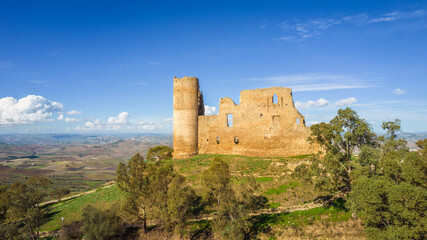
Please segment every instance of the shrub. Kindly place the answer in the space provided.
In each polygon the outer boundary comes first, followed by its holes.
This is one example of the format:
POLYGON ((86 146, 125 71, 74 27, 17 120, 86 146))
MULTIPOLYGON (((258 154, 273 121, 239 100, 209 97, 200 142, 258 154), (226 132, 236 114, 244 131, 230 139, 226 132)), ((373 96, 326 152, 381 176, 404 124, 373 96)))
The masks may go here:
POLYGON ((122 219, 117 215, 117 211, 115 207, 107 210, 99 210, 89 205, 83 209, 83 219, 82 229, 84 234, 84 238, 88 240, 98 240, 119 239, 123 235, 124 231, 122 219))

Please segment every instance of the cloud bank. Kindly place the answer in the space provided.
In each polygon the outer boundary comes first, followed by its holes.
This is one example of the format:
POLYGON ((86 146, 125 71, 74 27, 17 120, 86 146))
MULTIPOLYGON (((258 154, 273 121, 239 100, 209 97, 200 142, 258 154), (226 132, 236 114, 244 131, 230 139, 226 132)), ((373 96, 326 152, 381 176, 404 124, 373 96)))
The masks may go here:
POLYGON ((357 99, 353 97, 348 98, 344 99, 343 99, 336 102, 335 105, 338 106, 348 106, 353 104, 357 102, 357 99))
POLYGON ((321 98, 316 101, 301 102, 297 101, 296 100, 295 105, 297 108, 301 108, 318 107, 322 107, 327 106, 329 102, 326 100, 321 98))
POLYGON ((128 112, 123 112, 119 114, 117 115, 119 116, 113 116, 108 118, 108 122, 106 123, 101 122, 99 119, 97 119, 93 121, 88 121, 82 126, 78 126, 74 129, 77 131, 116 131, 122 128, 123 126, 128 124, 128 112))
POLYGON ((70 110, 72 111, 68 111, 67 114, 70 115, 79 115, 83 113, 82 111, 74 110, 70 110))
POLYGON ((309 73, 305 74, 294 74, 266 77, 246 79, 249 81, 258 81, 263 82, 267 85, 272 86, 282 86, 291 88, 293 92, 318 91, 323 91, 343 89, 355 89, 375 87, 373 84, 368 84, 366 81, 358 79, 352 76, 346 75, 333 74, 315 73, 309 73))
POLYGON ((305 40, 320 35, 327 30, 335 26, 342 25, 364 26, 374 24, 402 21, 409 19, 427 17, 427 11, 421 9, 419 10, 404 12, 400 11, 395 11, 375 16, 371 16, 365 13, 363 13, 335 18, 319 18, 309 19, 302 21, 298 20, 290 21, 286 21, 281 24, 281 29, 289 35, 273 39, 277 41, 305 40))
POLYGON ((40 122, 52 121, 55 120, 51 118, 54 113, 62 112, 63 106, 61 103, 48 100, 41 96, 33 95, 29 95, 25 97, 18 100, 12 97, 6 97, 0 99, 0 125, 7 125, 28 124, 40 122))

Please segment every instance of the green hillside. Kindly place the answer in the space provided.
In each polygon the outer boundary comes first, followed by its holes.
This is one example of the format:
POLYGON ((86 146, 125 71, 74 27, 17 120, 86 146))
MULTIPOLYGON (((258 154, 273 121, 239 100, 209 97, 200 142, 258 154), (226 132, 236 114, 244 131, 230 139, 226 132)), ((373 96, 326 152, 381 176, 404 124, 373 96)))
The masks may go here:
MULTIPOLYGON (((220 155, 199 155, 188 159, 178 160, 167 160, 167 164, 172 164, 175 170, 187 178, 196 191, 200 191, 201 186, 200 177, 202 172, 210 166, 214 157, 219 157, 229 164, 233 179, 236 183, 248 176, 254 176, 259 186, 258 193, 268 198, 270 209, 254 214, 258 230, 261 235, 268 229, 271 235, 272 228, 279 232, 289 227, 294 228, 316 224, 347 222, 351 214, 344 208, 342 203, 336 203, 330 206, 319 207, 313 203, 316 197, 321 196, 323 193, 316 190, 311 186, 304 185, 289 176, 293 168, 299 164, 308 160, 309 156, 301 156, 285 158, 266 158, 220 155)), ((89 204, 100 209, 106 209, 116 203, 122 203, 124 193, 119 190, 116 184, 112 186, 100 189, 86 195, 67 200, 51 205, 51 215, 48 222, 43 225, 42 231, 53 231, 59 229, 63 222, 68 223, 82 219, 82 209, 89 204)), ((196 226, 204 225, 195 221, 196 226)))

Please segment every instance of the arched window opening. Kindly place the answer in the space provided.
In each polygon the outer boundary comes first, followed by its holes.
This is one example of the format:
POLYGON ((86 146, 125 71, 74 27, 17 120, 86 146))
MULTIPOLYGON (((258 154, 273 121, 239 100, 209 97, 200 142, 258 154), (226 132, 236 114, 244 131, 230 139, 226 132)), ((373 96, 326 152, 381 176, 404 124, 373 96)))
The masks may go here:
POLYGON ((273 104, 277 104, 278 102, 278 97, 275 93, 272 98, 272 100, 273 104))
POLYGON ((221 143, 219 141, 219 136, 217 136, 216 139, 217 144, 221 143))
POLYGON ((263 114, 260 114, 260 118, 263 118, 263 114))
POLYGON ((234 137, 234 143, 237 144, 239 143, 239 138, 238 137, 234 137))
POLYGON ((299 118, 296 119, 296 124, 299 124, 300 122, 299 118))

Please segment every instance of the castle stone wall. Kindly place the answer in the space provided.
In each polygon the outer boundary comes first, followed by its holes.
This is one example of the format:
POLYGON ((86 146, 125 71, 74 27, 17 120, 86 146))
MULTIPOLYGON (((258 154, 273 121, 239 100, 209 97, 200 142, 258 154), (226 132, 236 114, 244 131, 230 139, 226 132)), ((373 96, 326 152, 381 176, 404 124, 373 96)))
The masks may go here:
POLYGON ((174 78, 173 146, 175 159, 187 158, 198 153, 203 154, 223 154, 268 157, 284 157, 315 153, 321 150, 319 146, 310 144, 307 139, 310 135, 310 128, 305 126, 305 119, 294 106, 291 89, 281 87, 247 90, 241 91, 239 105, 227 97, 220 99, 218 115, 204 116, 203 97, 199 90, 198 79, 192 77, 174 78))
POLYGON ((310 135, 310 129, 305 126, 305 119, 294 106, 291 89, 279 87, 272 88, 248 90, 242 91, 240 96, 241 104, 236 104, 229 98, 221 98, 219 106, 219 114, 212 116, 199 116, 198 141, 198 153, 205 154, 227 154, 253 156, 276 157, 282 156, 283 157, 315 153, 318 149, 311 145, 307 140, 310 135), (233 123, 231 127, 228 123, 229 114, 232 114, 233 123), (277 95, 277 103, 273 102, 273 95, 277 95))

